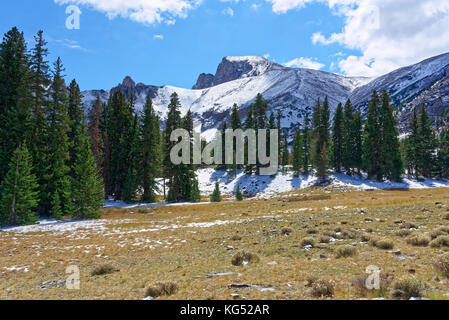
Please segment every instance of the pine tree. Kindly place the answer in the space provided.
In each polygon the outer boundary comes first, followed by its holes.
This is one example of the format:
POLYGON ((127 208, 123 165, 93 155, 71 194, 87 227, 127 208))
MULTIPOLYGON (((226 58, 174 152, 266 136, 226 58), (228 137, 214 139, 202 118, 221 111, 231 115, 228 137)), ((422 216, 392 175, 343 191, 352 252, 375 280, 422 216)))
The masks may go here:
POLYGON ((286 167, 289 163, 289 159, 290 153, 289 155, 288 136, 288 132, 287 130, 283 130, 282 135, 282 146, 281 150, 282 154, 282 160, 281 164, 283 167, 283 172, 285 172, 286 168, 286 167))
MULTIPOLYGON (((132 104, 128 103, 123 92, 119 91, 114 91, 111 96, 107 110, 107 132, 108 146, 110 150, 110 154, 108 158, 109 164, 109 172, 108 177, 110 186, 108 189, 113 193, 116 200, 123 200, 125 185, 126 183, 127 191, 131 191, 134 181, 130 181, 130 175, 134 175, 134 163, 129 162, 132 157, 132 150, 135 146, 136 128, 136 121, 132 104)), ((130 197, 129 192, 126 196, 130 197)))
POLYGON ((141 168, 140 166, 143 191, 142 200, 143 202, 152 203, 156 201, 156 193, 159 189, 156 179, 159 177, 162 171, 161 164, 162 159, 161 156, 162 149, 159 118, 153 107, 150 95, 148 95, 146 103, 144 107, 141 123, 141 168))
POLYGON ((47 43, 43 37, 43 32, 41 29, 34 38, 35 45, 31 53, 31 70, 32 74, 31 81, 31 85, 33 97, 31 123, 31 137, 29 145, 30 150, 34 163, 34 171, 38 179, 39 184, 44 184, 47 165, 46 160, 46 155, 48 154, 47 135, 46 113, 49 107, 50 100, 47 90, 51 82, 50 69, 47 59, 48 54, 47 43))
POLYGON ((354 161, 354 135, 356 134, 354 126, 354 114, 353 107, 350 100, 348 99, 344 107, 343 115, 342 134, 342 164, 347 174, 351 174, 351 168, 357 164, 354 161))
MULTIPOLYGON (((267 129, 267 122, 268 122, 266 113, 268 108, 267 102, 263 99, 262 95, 259 93, 256 98, 253 109, 254 110, 255 120, 255 128, 256 132, 257 140, 256 154, 258 154, 260 146, 259 145, 259 141, 258 137, 259 133, 259 130, 267 129)), ((256 166, 256 175, 260 175, 260 168, 262 167, 258 160, 256 166)))
POLYGON ((367 171, 369 179, 376 179, 381 182, 383 178, 381 152, 381 139, 380 116, 379 97, 376 91, 373 91, 371 99, 369 103, 366 122, 364 129, 363 140, 363 168, 367 171))
POLYGON ((99 209, 103 203, 104 196, 103 193, 103 182, 100 177, 96 160, 93 154, 90 142, 86 132, 81 132, 79 138, 78 136, 79 145, 76 149, 76 157, 73 168, 72 189, 72 193, 74 204, 73 213, 73 217, 83 219, 95 219, 100 217, 99 209))
POLYGON ((310 127, 310 123, 309 114, 306 114, 305 119, 303 133, 301 141, 302 148, 301 149, 302 154, 301 161, 302 166, 305 174, 307 175, 309 172, 310 160, 311 142, 310 127))
POLYGON ((70 174, 73 178, 74 174, 73 170, 76 159, 76 154, 81 142, 80 139, 84 136, 84 132, 86 129, 84 109, 81 99, 82 97, 79 86, 74 79, 69 85, 68 104, 68 112, 70 129, 68 133, 69 149, 69 160, 68 164, 71 170, 70 174))
POLYGON ((387 91, 383 90, 381 99, 382 101, 380 112, 381 148, 382 171, 385 178, 395 181, 400 181, 403 170, 403 165, 400 150, 399 135, 397 127, 397 123, 393 112, 393 108, 390 103, 391 99, 387 91))
POLYGON ((440 137, 438 155, 438 165, 440 174, 439 175, 440 178, 449 178, 449 129, 446 128, 441 132, 440 137))
POLYGON ((303 137, 301 133, 302 131, 300 126, 298 126, 298 128, 295 134, 293 144, 293 153, 292 157, 293 159, 292 161, 294 174, 295 176, 299 176, 302 166, 302 139, 303 137))
POLYGON ((102 160, 103 156, 102 151, 102 146, 101 131, 100 126, 102 118, 102 105, 101 101, 98 96, 91 109, 88 114, 88 134, 90 138, 92 147, 93 154, 96 160, 97 166, 101 173, 102 169, 102 160))
MULTIPOLYGON (((256 130, 256 121, 254 111, 254 107, 252 104, 249 108, 249 111, 245 120, 245 125, 244 123, 245 130, 250 130, 248 129, 256 130)), ((249 155, 248 155, 250 147, 252 148, 256 146, 250 146, 249 146, 248 142, 248 138, 245 138, 245 173, 249 175, 253 174, 255 170, 255 168, 254 164, 249 164, 249 155)))
MULTIPOLYGON (((234 104, 232 108, 230 119, 231 123, 231 127, 233 130, 242 129, 242 122, 240 117, 239 110, 237 104, 234 104)), ((234 161, 233 168, 234 175, 236 178, 238 168, 242 166, 238 165, 237 166, 236 151, 236 138, 234 138, 233 143, 233 152, 234 156, 233 157, 234 161)))
POLYGON ((434 155, 437 144, 435 134, 431 126, 431 122, 430 120, 425 106, 423 105, 421 109, 418 121, 418 138, 419 136, 418 144, 417 165, 419 173, 425 177, 431 177, 431 171, 435 164, 435 159, 434 155))
POLYGON ((213 192, 210 199, 211 202, 221 202, 222 200, 222 198, 220 190, 219 184, 220 183, 216 182, 214 191, 213 192))
POLYGON ((363 150, 363 143, 362 139, 363 133, 362 117, 360 109, 355 113, 353 122, 351 128, 352 128, 351 133, 351 146, 352 144, 351 160, 352 166, 357 170, 357 174, 361 175, 362 164, 363 162, 362 158, 363 150))
MULTIPOLYGON (((128 166, 127 170, 127 174, 124 181, 123 191, 123 195, 122 197, 125 202, 131 202, 136 200, 138 185, 139 181, 138 177, 138 173, 139 147, 139 133, 139 122, 138 115, 134 115, 132 127, 128 130, 126 138, 128 142, 129 148, 128 146, 127 162, 128 166)), ((134 114, 134 101, 131 97, 129 104, 133 114, 134 114)))
POLYGON ((329 162, 329 130, 330 110, 328 102, 328 98, 326 97, 322 105, 319 99, 318 99, 313 111, 313 118, 312 122, 313 126, 313 158, 314 166, 317 172, 317 176, 322 180, 326 179, 327 175, 327 171, 329 162))
POLYGON ((337 173, 341 173, 341 169, 343 164, 343 139, 344 141, 343 124, 344 119, 343 116, 343 107, 341 102, 337 107, 334 117, 332 133, 333 133, 332 140, 333 138, 332 149, 332 159, 334 168, 337 173))
POLYGON ((101 165, 102 169, 102 173, 104 184, 104 191, 105 199, 108 199, 111 194, 112 187, 111 178, 111 148, 109 135, 110 119, 110 100, 107 104, 103 104, 99 126, 100 133, 101 147, 100 151, 102 156, 102 161, 101 165))
POLYGON ((44 183, 41 187, 41 194, 40 211, 44 214, 49 214, 56 218, 72 214, 71 182, 69 177, 70 169, 68 163, 70 159, 69 152, 69 142, 68 135, 70 131, 70 123, 68 113, 68 100, 63 75, 64 69, 60 58, 58 58, 54 66, 53 75, 51 101, 47 112, 48 120, 48 134, 46 138, 48 146, 48 153, 46 157, 47 166, 44 178, 44 183))
POLYGON ((405 153, 406 165, 408 169, 409 174, 416 175, 414 176, 418 177, 418 163, 419 129, 418 117, 416 107, 413 111, 412 116, 409 123, 409 135, 405 141, 405 153))
MULTIPOLYGON (((196 173, 196 167, 193 163, 193 145, 191 141, 190 150, 191 150, 190 159, 190 164, 182 164, 178 166, 181 172, 183 185, 182 190, 182 198, 190 202, 200 202, 201 198, 199 189, 199 185, 196 173)), ((187 130, 189 134, 190 139, 192 140, 193 136, 193 115, 189 109, 186 115, 182 120, 183 129, 187 130)))
POLYGON ((240 184, 239 186, 238 184, 235 196, 237 201, 243 201, 243 195, 240 188, 240 184))
POLYGON ((34 211, 38 203, 38 186, 36 177, 32 172, 32 159, 25 145, 21 145, 14 153, 10 163, 8 172, 0 188, 0 225, 26 225, 35 223, 37 220, 34 211))
POLYGON ((28 57, 26 45, 23 34, 15 27, 5 34, 3 41, 0 46, 0 181, 2 181, 8 170, 8 165, 14 152, 24 140, 30 140, 30 124, 32 96, 31 93, 31 82, 30 63, 28 57))

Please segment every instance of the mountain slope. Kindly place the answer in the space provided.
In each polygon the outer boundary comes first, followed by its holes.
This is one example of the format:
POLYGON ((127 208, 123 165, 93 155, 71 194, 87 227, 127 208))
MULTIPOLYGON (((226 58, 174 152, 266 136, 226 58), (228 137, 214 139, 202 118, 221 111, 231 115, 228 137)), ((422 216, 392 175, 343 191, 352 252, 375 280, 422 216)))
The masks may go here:
POLYGON ((98 96, 105 102, 113 90, 122 90, 127 97, 134 96, 137 110, 141 110, 148 94, 152 97, 155 108, 164 119, 172 92, 178 92, 182 105, 182 114, 190 109, 194 114, 197 130, 207 131, 206 137, 210 139, 215 129, 220 128, 229 115, 231 107, 235 103, 240 106, 242 117, 246 115, 248 108, 259 92, 269 103, 271 113, 281 109, 284 118, 281 126, 293 129, 311 109, 317 98, 328 97, 333 111, 339 102, 344 102, 350 97, 355 106, 364 110, 370 97, 372 90, 388 90, 392 96, 393 102, 398 108, 398 116, 402 129, 405 129, 410 112, 416 106, 422 103, 429 104, 432 112, 439 116, 448 105, 449 81, 449 53, 428 59, 415 65, 399 69, 376 79, 347 77, 320 71, 305 69, 287 68, 261 57, 225 57, 218 66, 216 74, 201 74, 193 90, 170 86, 156 87, 134 82, 130 77, 126 77, 121 84, 110 90, 95 90, 83 92, 85 105, 89 108, 98 96))

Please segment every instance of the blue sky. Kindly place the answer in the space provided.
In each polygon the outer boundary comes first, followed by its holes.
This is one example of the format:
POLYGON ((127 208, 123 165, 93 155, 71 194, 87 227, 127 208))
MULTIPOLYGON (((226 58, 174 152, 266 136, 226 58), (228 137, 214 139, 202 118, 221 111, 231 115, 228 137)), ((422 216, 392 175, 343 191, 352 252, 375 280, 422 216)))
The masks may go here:
MULTIPOLYGON (((0 33, 5 34, 13 25, 24 31, 27 40, 32 44, 33 35, 42 28, 51 53, 51 61, 60 55, 66 68, 67 81, 76 78, 82 89, 108 89, 120 82, 128 74, 136 81, 154 85, 172 85, 187 88, 193 87, 200 72, 215 73, 218 64, 225 55, 269 55, 270 60, 293 66, 306 66, 332 72, 373 76, 406 64, 449 50, 449 42, 444 42, 425 51, 421 50, 389 59, 382 56, 382 52, 374 53, 368 48, 372 42, 363 38, 374 36, 366 25, 354 27, 354 12, 362 18, 366 13, 358 2, 363 0, 344 1, 338 6, 339 0, 300 0, 139 0, 143 7, 139 9, 127 7, 126 1, 82 0, 17 0, 13 1, 2 1, 0 15, 0 33), (82 11, 79 30, 67 30, 66 25, 66 7, 75 3, 82 11), (178 10, 175 6, 187 5, 191 6, 178 10), (362 39, 359 44, 352 39, 358 37, 362 39), (172 6, 168 8, 163 6, 171 2, 172 6), (156 11, 148 11, 147 5, 156 11)), ((387 25, 383 24, 374 30, 377 39, 383 39, 387 51, 395 41, 406 41, 410 36, 404 16, 404 26, 398 26, 398 37, 386 35, 387 25)), ((406 0, 408 4, 415 3, 419 11, 423 2, 438 2, 443 5, 436 14, 443 14, 441 22, 448 22, 449 8, 444 6, 445 0, 406 0)), ((386 17, 382 13, 392 9, 380 7, 381 21, 386 17)), ((403 0, 382 0, 382 3, 396 3, 403 0)), ((375 4, 376 0, 366 0, 375 4)))

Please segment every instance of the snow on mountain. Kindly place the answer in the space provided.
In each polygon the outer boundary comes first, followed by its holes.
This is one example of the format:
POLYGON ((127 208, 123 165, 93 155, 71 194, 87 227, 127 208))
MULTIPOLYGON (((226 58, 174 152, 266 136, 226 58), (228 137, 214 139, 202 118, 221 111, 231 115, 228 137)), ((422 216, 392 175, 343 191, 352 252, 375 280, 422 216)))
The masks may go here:
MULTIPOLYGON (((260 92, 268 102, 272 113, 281 110, 283 117, 282 127, 292 129, 303 120, 306 113, 310 113, 317 98, 328 97, 333 112, 340 101, 344 103, 350 97, 355 106, 365 108, 373 90, 387 89, 392 96, 395 105, 405 105, 440 81, 447 79, 449 72, 449 53, 423 61, 415 65, 403 68, 376 79, 361 77, 348 77, 316 70, 289 68, 270 61, 262 57, 253 56, 239 57, 225 57, 219 65, 215 74, 201 74, 193 90, 170 86, 156 87, 134 82, 130 77, 126 77, 121 84, 110 90, 96 90, 83 92, 85 105, 89 108, 99 94, 102 101, 106 101, 113 90, 122 90, 127 97, 134 96, 137 111, 141 110, 148 95, 153 99, 153 104, 163 120, 165 118, 171 94, 177 92, 181 102, 183 115, 190 109, 194 115, 196 128, 206 133, 207 138, 211 139, 216 129, 221 127, 224 121, 228 121, 230 110, 235 102, 240 108, 241 114, 245 117, 249 106, 260 92)), ((425 102, 440 92, 447 94, 446 85, 438 90, 418 101, 425 102)), ((447 98, 442 98, 439 109, 447 107, 447 98)))

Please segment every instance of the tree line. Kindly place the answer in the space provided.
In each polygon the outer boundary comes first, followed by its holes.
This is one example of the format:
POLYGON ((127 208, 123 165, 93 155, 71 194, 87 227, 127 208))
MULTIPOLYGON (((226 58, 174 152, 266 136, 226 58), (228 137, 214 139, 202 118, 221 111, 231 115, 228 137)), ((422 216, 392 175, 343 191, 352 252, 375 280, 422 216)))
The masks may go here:
MULTIPOLYGON (((170 139, 171 133, 180 128, 187 130, 193 139, 193 112, 181 113, 181 103, 176 92, 171 95, 164 129, 149 94, 141 112, 136 112, 134 96, 126 97, 123 91, 112 91, 109 100, 103 104, 98 96, 86 115, 79 86, 73 79, 67 87, 64 78, 64 67, 59 57, 51 67, 47 61, 48 53, 42 30, 37 33, 33 47, 28 50, 23 34, 16 27, 5 34, 0 47, 0 225, 33 224, 39 216, 86 218, 97 218, 103 201, 110 197, 127 202, 140 201, 149 203, 158 201, 158 195, 162 193, 166 202, 197 202, 201 200, 196 171, 198 167, 192 164, 174 165, 170 159, 170 151, 177 142, 170 139)), ((328 98, 316 100, 311 116, 307 113, 302 125, 297 124, 290 149, 288 129, 282 127, 282 111, 268 113, 269 105, 259 93, 243 118, 237 105, 233 107, 221 130, 254 129, 257 134, 261 130, 278 129, 279 162, 281 171, 285 171, 290 164, 296 176, 314 173, 324 182, 332 171, 349 175, 367 173, 369 179, 399 181, 404 172, 419 178, 428 177, 449 178, 449 131, 447 126, 437 126, 435 130, 424 106, 413 112, 409 127, 410 134, 401 142, 390 97, 386 91, 379 94, 374 90, 363 122, 361 110, 356 110, 349 99, 345 104, 339 104, 332 119, 328 98)), ((239 169, 250 175, 259 174, 263 164, 248 164, 248 140, 245 141, 244 165, 237 164, 234 145, 234 163, 218 165, 217 169, 231 170, 236 176, 239 169)), ((221 201, 218 185, 211 200, 221 201)), ((239 185, 236 196, 240 201, 243 196, 239 185)))

